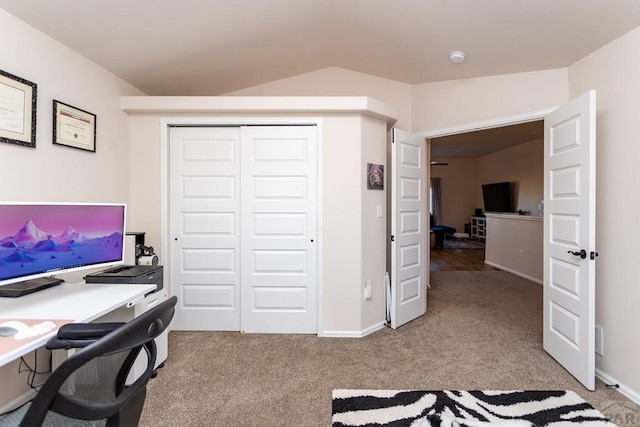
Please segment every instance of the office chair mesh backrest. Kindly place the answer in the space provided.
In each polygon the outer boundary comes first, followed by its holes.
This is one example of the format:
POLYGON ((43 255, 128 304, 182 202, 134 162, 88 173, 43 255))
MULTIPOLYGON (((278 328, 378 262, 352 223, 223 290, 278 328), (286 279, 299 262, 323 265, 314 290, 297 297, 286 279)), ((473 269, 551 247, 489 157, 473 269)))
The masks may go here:
MULTIPOLYGON (((128 373, 131 368, 132 364, 127 362, 128 355, 140 353, 138 348, 109 355, 97 357, 89 361, 73 372, 60 387, 58 391, 59 396, 63 396, 70 402, 93 405, 97 403, 107 404, 115 399, 122 379, 120 375, 128 373), (124 370, 123 374, 119 373, 124 370)), ((43 426, 93 426, 97 427, 106 425, 106 419, 94 420, 79 420, 62 415, 52 411, 47 412, 43 426)), ((147 357, 147 363, 155 363, 155 350, 151 357, 147 357)), ((118 425, 129 425, 129 423, 121 421, 118 425)))
POLYGON ((119 380, 118 375, 121 369, 129 370, 131 367, 125 362, 130 353, 138 353, 137 349, 104 356, 100 356, 91 360, 75 371, 65 380, 57 392, 71 400, 81 401, 107 403, 115 399, 117 391, 117 385, 119 380))
POLYGON ((146 393, 146 385, 153 372, 156 356, 156 348, 154 339, 164 331, 172 319, 177 298, 174 296, 131 321, 124 324, 76 353, 63 362, 51 375, 28 408, 0 419, 0 426, 18 426, 22 427, 49 426, 137 426, 142 410, 146 393), (147 364, 143 373, 130 385, 126 384, 128 375, 141 351, 146 357, 147 364))

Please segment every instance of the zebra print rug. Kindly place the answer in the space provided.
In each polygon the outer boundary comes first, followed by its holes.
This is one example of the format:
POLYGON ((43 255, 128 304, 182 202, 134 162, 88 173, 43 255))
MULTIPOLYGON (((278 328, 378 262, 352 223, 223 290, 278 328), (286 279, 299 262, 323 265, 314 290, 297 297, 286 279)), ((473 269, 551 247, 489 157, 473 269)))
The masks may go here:
POLYGON ((357 426, 464 427, 476 427, 495 426, 505 427, 564 426, 615 426, 607 418, 572 391, 405 391, 383 390, 348 390, 340 389, 333 391, 332 416, 333 427, 357 426))

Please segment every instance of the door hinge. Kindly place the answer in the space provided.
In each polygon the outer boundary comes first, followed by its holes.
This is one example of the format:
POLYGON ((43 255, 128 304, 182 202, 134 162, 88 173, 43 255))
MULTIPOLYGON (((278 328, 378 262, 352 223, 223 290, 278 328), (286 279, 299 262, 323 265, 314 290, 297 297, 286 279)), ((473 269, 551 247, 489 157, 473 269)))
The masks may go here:
POLYGON ((590 254, 590 258, 591 260, 595 260, 596 257, 599 256, 598 252, 591 251, 590 254))
POLYGON ((395 241, 395 236, 393 235, 391 235, 391 240, 392 242, 395 241))

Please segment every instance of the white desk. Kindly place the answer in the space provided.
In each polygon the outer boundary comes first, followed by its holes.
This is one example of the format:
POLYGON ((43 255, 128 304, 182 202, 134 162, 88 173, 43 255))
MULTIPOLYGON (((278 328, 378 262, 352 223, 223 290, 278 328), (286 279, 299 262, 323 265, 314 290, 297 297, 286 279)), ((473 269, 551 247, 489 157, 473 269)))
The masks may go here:
MULTIPOLYGON (((69 319, 75 322, 90 322, 123 306, 131 306, 143 299, 145 295, 156 288, 156 284, 133 284, 65 283, 57 286, 17 298, 0 298, 0 317, 4 319, 40 319, 44 320, 69 319)), ((53 330, 34 339, 26 339, 24 344, 0 355, 0 367, 44 345, 50 338, 56 334, 58 330, 53 330)))

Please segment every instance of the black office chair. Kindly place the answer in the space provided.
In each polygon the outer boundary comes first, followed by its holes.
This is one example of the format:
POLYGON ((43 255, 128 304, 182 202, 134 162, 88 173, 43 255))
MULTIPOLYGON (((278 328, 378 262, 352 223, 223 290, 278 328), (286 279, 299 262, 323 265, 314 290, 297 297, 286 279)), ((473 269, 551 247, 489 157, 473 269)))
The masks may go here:
POLYGON ((146 386, 153 373, 157 353, 154 339, 165 330, 173 318, 177 297, 174 296, 127 323, 106 323, 72 324, 63 326, 57 336, 47 343, 47 348, 81 348, 60 365, 47 380, 33 401, 0 418, 0 427, 18 426, 23 427, 50 426, 138 426, 146 394, 146 386), (127 378, 138 356, 143 349, 146 354, 147 368, 132 384, 127 385, 127 378))

